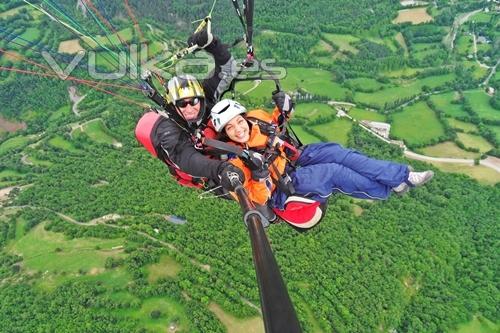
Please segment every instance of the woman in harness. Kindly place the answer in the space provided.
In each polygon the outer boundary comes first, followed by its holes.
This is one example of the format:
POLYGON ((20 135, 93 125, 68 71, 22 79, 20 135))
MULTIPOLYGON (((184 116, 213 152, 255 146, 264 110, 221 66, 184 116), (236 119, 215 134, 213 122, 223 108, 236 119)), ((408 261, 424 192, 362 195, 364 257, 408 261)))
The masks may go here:
MULTIPOLYGON (((234 101, 225 99, 216 104, 211 111, 211 116, 215 130, 221 134, 221 138, 256 152, 249 158, 235 158, 229 161, 245 172, 244 186, 248 191, 250 199, 259 205, 268 205, 279 215, 287 211, 287 204, 309 199, 324 204, 332 193, 342 193, 356 198, 384 200, 393 192, 400 194, 407 192, 410 188, 423 185, 433 177, 433 171, 414 172, 406 165, 370 158, 354 150, 347 149, 336 143, 320 143, 307 145, 300 148, 300 156, 294 156, 297 151, 287 143, 286 138, 280 137, 280 128, 293 113, 293 103, 290 97, 282 92, 273 95, 276 106, 272 114, 259 110, 247 111, 242 105, 234 101), (296 159, 293 163, 290 159, 296 159)), ((313 219, 311 223, 300 224, 295 226, 308 228, 317 223, 319 219, 313 219)))

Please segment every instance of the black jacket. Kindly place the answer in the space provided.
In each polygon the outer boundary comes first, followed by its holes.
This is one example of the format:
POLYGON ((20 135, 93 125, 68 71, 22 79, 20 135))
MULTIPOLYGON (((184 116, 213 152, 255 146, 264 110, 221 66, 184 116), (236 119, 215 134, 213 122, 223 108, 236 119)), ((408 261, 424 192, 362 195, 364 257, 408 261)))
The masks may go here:
MULTIPOLYGON (((203 154, 203 149, 195 148, 195 144, 191 134, 185 125, 185 123, 178 118, 175 110, 169 110, 174 116, 170 118, 165 118, 159 123, 153 136, 156 149, 157 149, 159 158, 165 160, 167 159, 182 171, 196 177, 205 177, 214 180, 218 183, 218 174, 222 161, 211 159, 203 154)), ((211 109, 219 100, 223 92, 228 89, 232 81, 237 74, 236 69, 237 69, 236 62, 229 52, 228 47, 215 38, 213 42, 204 49, 214 57, 215 65, 214 71, 202 83, 205 94, 206 114, 207 119, 211 109)))

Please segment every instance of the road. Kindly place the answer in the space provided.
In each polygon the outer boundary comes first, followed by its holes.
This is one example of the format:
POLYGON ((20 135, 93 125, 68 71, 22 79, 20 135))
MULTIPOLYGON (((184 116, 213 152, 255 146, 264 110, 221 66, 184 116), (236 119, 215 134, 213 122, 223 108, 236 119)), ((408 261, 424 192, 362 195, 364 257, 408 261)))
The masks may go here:
POLYGON ((454 50, 454 42, 456 38, 458 31, 459 27, 464 23, 472 16, 482 11, 484 9, 480 9, 467 13, 465 13, 456 17, 451 30, 450 30, 449 34, 444 37, 443 42, 450 50, 454 50))
MULTIPOLYGON (((475 161, 472 159, 444 158, 446 157, 432 157, 424 155, 418 154, 407 149, 407 148, 403 143, 404 156, 411 159, 429 162, 439 162, 446 163, 461 164, 473 166, 475 165, 475 161)), ((485 159, 480 161, 480 165, 490 168, 500 173, 500 159, 490 156, 485 159)), ((353 121, 358 123, 361 127, 375 136, 379 139, 389 144, 402 146, 400 142, 399 142, 384 138, 375 132, 370 128, 362 124, 356 119, 348 117, 353 121)))
POLYGON ((500 58, 495 65, 491 68, 491 72, 490 73, 483 83, 480 85, 487 86, 489 82, 489 81, 493 75, 495 75, 496 70, 500 63, 500 58))
POLYGON ((474 57, 476 61, 479 65, 479 66, 483 68, 490 69, 491 67, 487 65, 482 63, 478 60, 477 53, 477 39, 475 33, 475 32, 472 33, 473 39, 473 43, 474 57))
POLYGON ((73 102, 72 112, 78 117, 80 116, 79 110, 78 109, 78 105, 86 96, 87 95, 82 96, 78 96, 77 93, 76 87, 72 86, 68 88, 68 91, 71 102, 73 102))
POLYGON ((254 82, 254 86, 242 94, 242 95, 246 95, 257 88, 262 82, 262 80, 255 80, 254 82))
POLYGON ((459 164, 474 165, 474 160, 467 159, 445 158, 431 157, 423 155, 418 154, 408 150, 405 150, 404 153, 405 157, 416 160, 432 162, 436 162, 449 163, 459 164))

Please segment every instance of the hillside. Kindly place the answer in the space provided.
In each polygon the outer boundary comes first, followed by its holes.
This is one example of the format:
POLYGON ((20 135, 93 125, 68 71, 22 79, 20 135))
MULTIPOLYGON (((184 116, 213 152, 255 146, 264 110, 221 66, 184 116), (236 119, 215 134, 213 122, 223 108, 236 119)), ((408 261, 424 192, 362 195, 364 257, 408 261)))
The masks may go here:
MULTIPOLYGON (((500 19, 494 3, 486 1, 437 1, 411 6, 412 1, 290 1, 256 1, 255 44, 257 57, 287 71, 281 85, 299 102, 293 125, 303 142, 336 141, 375 157, 408 162, 416 169, 433 168, 437 177, 427 186, 383 202, 358 201, 342 195, 331 198, 327 217, 314 229, 301 233, 283 223, 271 226, 267 232, 304 332, 496 332, 499 328, 498 290, 500 173, 483 162, 499 157, 500 133, 500 19), (430 157, 467 159, 471 165, 435 162, 433 166, 406 159, 397 141, 402 141, 408 150, 430 157), (389 137, 382 141, 365 130, 367 120, 390 124, 389 137), (337 111, 343 111, 350 117, 336 118, 337 111)), ((263 332, 250 243, 236 202, 199 198, 199 192, 176 185, 165 167, 138 145, 132 131, 148 100, 137 89, 135 79, 126 75, 93 89, 87 83, 94 79, 86 66, 94 51, 97 72, 109 72, 118 67, 115 55, 128 44, 146 42, 149 59, 178 50, 194 27, 189 23, 209 13, 212 3, 201 1, 130 1, 129 11, 121 1, 92 1, 101 18, 91 16, 91 9, 74 0, 43 1, 45 7, 90 37, 82 40, 22 1, 11 0, 0 3, 0 264, 0 332, 263 332), (81 50, 86 54, 66 81, 27 72, 43 72, 35 63, 47 65, 45 50, 64 69, 81 50)), ((243 33, 230 2, 218 1, 213 14, 214 29, 228 44, 243 33)), ((238 83, 237 98, 247 105, 270 107, 272 81, 238 83)), ((238 56, 245 55, 242 46, 231 49, 238 56)))

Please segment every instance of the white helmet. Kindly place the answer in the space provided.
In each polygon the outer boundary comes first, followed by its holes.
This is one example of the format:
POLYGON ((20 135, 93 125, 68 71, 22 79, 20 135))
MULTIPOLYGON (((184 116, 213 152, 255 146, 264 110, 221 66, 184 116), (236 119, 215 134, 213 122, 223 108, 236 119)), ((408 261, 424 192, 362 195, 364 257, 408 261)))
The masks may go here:
POLYGON ((246 108, 239 103, 233 100, 225 99, 215 104, 211 111, 211 116, 215 130, 218 132, 221 132, 229 121, 230 121, 236 116, 247 112, 246 108))

